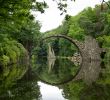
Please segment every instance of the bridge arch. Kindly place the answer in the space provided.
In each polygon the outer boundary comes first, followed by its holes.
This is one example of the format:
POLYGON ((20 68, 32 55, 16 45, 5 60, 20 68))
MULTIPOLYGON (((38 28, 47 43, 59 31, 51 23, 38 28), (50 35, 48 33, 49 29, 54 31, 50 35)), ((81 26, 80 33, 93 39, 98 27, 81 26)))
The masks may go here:
POLYGON ((51 36, 47 36, 43 38, 43 41, 48 39, 51 38, 63 38, 69 41, 77 47, 80 53, 81 57, 82 57, 83 50, 84 48, 84 44, 80 42, 77 40, 65 35, 49 35, 51 36))
MULTIPOLYGON (((68 36, 64 35, 51 35, 43 37, 42 41, 40 42, 42 42, 50 38, 63 38, 69 41, 77 47, 80 53, 80 55, 82 55, 82 46, 81 48, 82 43, 77 40, 74 39, 68 36)), ((39 80, 44 83, 53 85, 56 86, 54 85, 59 85, 67 83, 73 80, 78 74, 81 68, 82 64, 82 61, 79 68, 75 74, 76 75, 74 75, 70 78, 66 80, 65 80, 62 82, 55 83, 51 83, 47 81, 46 81, 39 77, 39 74, 38 76, 39 80)), ((83 56, 81 56, 81 57, 82 57, 83 56)))

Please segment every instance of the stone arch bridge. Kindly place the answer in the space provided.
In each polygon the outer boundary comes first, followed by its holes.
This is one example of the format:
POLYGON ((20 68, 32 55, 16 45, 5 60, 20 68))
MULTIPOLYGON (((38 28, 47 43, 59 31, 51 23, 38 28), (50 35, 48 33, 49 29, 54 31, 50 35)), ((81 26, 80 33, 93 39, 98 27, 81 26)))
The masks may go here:
POLYGON ((48 39, 51 38, 63 38, 71 42, 72 43, 78 48, 81 55, 83 61, 90 61, 95 60, 100 61, 101 59, 100 55, 102 51, 103 52, 105 51, 103 49, 99 47, 98 42, 96 41, 97 40, 90 36, 85 36, 85 40, 82 42, 81 40, 81 42, 68 36, 64 35, 49 35, 51 36, 47 36, 43 38, 43 41, 48 39))

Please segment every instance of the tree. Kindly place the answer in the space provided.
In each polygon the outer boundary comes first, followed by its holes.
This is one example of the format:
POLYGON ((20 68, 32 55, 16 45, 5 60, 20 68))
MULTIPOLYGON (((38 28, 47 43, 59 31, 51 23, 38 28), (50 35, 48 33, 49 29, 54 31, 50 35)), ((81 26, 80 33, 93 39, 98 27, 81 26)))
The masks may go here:
POLYGON ((7 35, 7 38, 11 38, 10 37, 15 40, 19 42, 30 52, 32 51, 32 49, 33 45, 37 45, 35 44, 37 43, 40 32, 39 33, 40 27, 40 26, 39 22, 34 20, 34 16, 31 14, 31 10, 38 11, 40 11, 42 13, 44 12, 44 8, 48 7, 46 6, 48 5, 44 2, 38 2, 35 0, 21 0, 23 1, 15 0, 4 0, 6 1, 0 0, 0 8, 1 6, 0 15, 0 35, 5 35, 3 36, 7 35))
POLYGON ((33 48, 34 47, 38 45, 38 43, 37 45, 40 35, 40 30, 39 32, 40 28, 40 24, 37 22, 30 20, 27 21, 29 22, 24 23, 24 26, 23 24, 19 32, 15 33, 17 34, 15 35, 12 34, 12 37, 16 39, 21 43, 22 43, 25 48, 31 53, 31 52, 33 48))

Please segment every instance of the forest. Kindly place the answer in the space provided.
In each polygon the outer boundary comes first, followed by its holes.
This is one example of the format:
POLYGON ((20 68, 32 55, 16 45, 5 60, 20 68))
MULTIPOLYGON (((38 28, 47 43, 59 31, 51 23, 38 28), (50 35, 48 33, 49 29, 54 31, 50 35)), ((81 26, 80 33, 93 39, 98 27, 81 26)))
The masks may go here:
MULTIPOLYGON (((110 43, 110 36, 109 32, 110 20, 110 13, 109 15, 110 10, 108 6, 105 3, 103 6, 103 10, 101 10, 101 5, 96 5, 95 8, 91 8, 91 7, 86 8, 81 12, 78 15, 74 16, 66 15, 64 21, 63 19, 62 25, 61 25, 57 28, 44 33, 41 33, 40 30, 41 25, 39 21, 35 21, 35 19, 33 15, 31 14, 30 10, 39 11, 42 13, 47 6, 45 2, 38 2, 34 1, 22 0, 22 2, 19 1, 15 2, 13 0, 6 2, 7 1, 0 2, 1 7, 0 16, 0 42, 0 65, 3 66, 14 63, 16 63, 19 58, 21 59, 23 56, 27 55, 32 56, 34 50, 35 53, 39 47, 39 39, 41 39, 43 35, 41 34, 62 34, 73 37, 74 38, 78 40, 83 41, 85 36, 88 35, 90 35, 97 39, 99 43, 102 48, 107 48, 108 51, 105 58, 106 60, 110 55, 110 49, 109 51, 110 43)), ((63 45, 64 43, 65 45, 67 44, 62 42, 59 44, 63 45)))

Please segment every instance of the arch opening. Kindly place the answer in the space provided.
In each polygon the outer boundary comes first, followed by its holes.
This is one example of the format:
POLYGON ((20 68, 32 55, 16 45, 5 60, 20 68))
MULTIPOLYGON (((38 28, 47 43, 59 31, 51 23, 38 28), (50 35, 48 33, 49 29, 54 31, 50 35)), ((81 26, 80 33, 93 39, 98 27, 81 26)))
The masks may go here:
MULTIPOLYGON (((68 58, 70 57, 59 57, 57 54, 57 58, 55 55, 55 57, 51 56, 53 57, 52 59, 50 55, 49 57, 46 57, 47 56, 49 55, 45 53, 43 56, 45 57, 45 59, 45 63, 43 64, 39 64, 39 67, 37 71, 38 71, 38 77, 42 82, 53 85, 58 85, 66 83, 70 81, 75 78, 75 77, 78 73, 80 69, 82 62, 81 63, 80 65, 76 65, 68 58), (51 59, 49 59, 50 56, 51 59)), ((72 38, 62 35, 55 35, 53 36, 49 36, 42 39, 41 43, 44 48, 45 48, 46 44, 48 42, 46 42, 47 40, 55 38, 56 39, 62 39, 67 41, 72 45, 74 45, 77 49, 79 53, 80 51, 80 49, 78 45, 79 41, 78 43, 77 41, 72 39, 72 38)), ((51 50, 52 51, 51 53, 53 52, 52 48, 49 46, 51 45, 47 45, 51 50)), ((41 60, 41 58, 39 55, 40 59, 38 60, 41 60)), ((44 49, 44 50, 45 51, 47 49, 44 49)), ((39 61, 42 62, 44 61, 39 61)), ((56 52, 54 53, 56 54, 56 52)))

